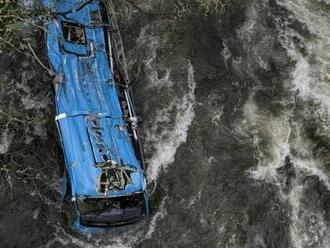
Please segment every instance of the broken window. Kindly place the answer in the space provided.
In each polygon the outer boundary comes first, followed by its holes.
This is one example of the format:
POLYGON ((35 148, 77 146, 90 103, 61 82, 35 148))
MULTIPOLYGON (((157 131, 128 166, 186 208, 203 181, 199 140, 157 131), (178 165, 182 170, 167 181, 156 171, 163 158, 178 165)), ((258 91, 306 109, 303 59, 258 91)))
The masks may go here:
POLYGON ((132 183, 131 172, 135 172, 138 171, 137 169, 123 164, 119 164, 115 161, 110 160, 110 161, 105 162, 96 164, 96 168, 97 167, 102 169, 102 173, 100 177, 99 186, 98 191, 107 195, 108 191, 117 191, 124 190, 127 185, 132 183))
POLYGON ((102 21, 101 15, 99 11, 97 10, 95 11, 91 11, 90 14, 90 19, 92 23, 101 23, 102 21))
POLYGON ((63 22, 63 34, 64 40, 69 42, 81 44, 85 44, 86 39, 85 38, 85 34, 84 27, 81 25, 74 23, 67 22, 63 22))
POLYGON ((115 167, 111 168, 103 168, 102 173, 100 180, 100 184, 99 191, 103 193, 107 194, 108 190, 124 190, 127 185, 127 184, 131 183, 131 180, 130 171, 124 169, 120 167, 115 168, 115 167))

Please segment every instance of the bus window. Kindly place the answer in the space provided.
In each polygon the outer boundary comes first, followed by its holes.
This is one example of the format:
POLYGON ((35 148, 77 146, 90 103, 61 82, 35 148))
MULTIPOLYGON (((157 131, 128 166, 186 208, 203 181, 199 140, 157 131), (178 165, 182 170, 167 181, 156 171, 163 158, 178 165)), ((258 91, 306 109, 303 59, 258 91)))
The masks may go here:
POLYGON ((81 25, 75 23, 67 22, 63 22, 63 34, 64 40, 68 42, 81 44, 85 44, 86 41, 85 36, 84 27, 81 25))
POLYGON ((95 11, 91 11, 90 14, 90 19, 92 23, 102 23, 101 15, 99 11, 97 10, 95 11))

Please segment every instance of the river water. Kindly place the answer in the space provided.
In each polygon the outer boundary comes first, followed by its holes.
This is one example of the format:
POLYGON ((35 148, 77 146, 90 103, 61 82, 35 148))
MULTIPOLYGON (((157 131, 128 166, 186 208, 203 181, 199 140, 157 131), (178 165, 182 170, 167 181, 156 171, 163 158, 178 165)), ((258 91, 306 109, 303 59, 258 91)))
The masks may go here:
POLYGON ((46 72, 33 60, 15 53, 3 55, 0 64, 1 93, 0 122, 1 133, 0 146, 1 179, 0 194, 0 247, 209 247, 232 248, 285 248, 330 247, 330 13, 330 2, 326 0, 260 0, 232 1, 230 8, 221 14, 212 12, 206 15, 202 8, 192 7, 186 11, 178 10, 173 1, 138 0, 132 5, 127 1, 115 1, 131 78, 137 78, 134 89, 138 111, 142 118, 141 126, 148 163, 147 174, 151 196, 151 216, 135 225, 113 229, 103 234, 79 234, 70 228, 68 211, 61 202, 59 176, 64 163, 53 118, 54 108, 52 88, 46 72))

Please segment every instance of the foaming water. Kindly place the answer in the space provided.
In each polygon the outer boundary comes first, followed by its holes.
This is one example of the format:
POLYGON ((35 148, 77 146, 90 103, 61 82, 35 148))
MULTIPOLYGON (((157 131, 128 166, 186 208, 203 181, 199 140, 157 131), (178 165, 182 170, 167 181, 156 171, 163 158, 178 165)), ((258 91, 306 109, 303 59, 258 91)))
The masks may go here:
POLYGON ((171 87, 174 82, 170 78, 170 69, 166 67, 166 71, 163 76, 159 76, 158 70, 155 66, 156 61, 157 57, 157 49, 159 46, 159 41, 157 37, 149 34, 150 30, 153 26, 147 25, 142 28, 139 36, 136 41, 137 47, 138 50, 142 50, 146 52, 141 62, 142 62, 144 66, 144 70, 148 81, 148 87, 154 88, 171 87))
POLYGON ((325 220, 324 212, 321 209, 311 208, 302 203, 303 201, 305 188, 304 185, 296 185, 285 198, 289 203, 291 207, 291 211, 290 218, 291 219, 290 232, 292 246, 296 248, 319 247, 327 247, 330 238, 328 230, 329 230, 325 220))
POLYGON ((166 65, 164 61, 160 61, 157 59, 159 47, 168 41, 163 40, 159 40, 159 36, 155 35, 154 31, 157 27, 162 25, 162 21, 158 21, 154 23, 148 24, 142 28, 136 41, 137 50, 131 51, 130 57, 134 58, 141 57, 140 63, 141 65, 138 70, 138 74, 144 74, 143 78, 147 83, 144 89, 144 94, 150 94, 149 101, 144 104, 145 112, 149 114, 147 126, 145 130, 147 161, 148 161, 147 176, 149 181, 155 181, 158 177, 162 170, 166 170, 169 165, 174 162, 176 152, 182 143, 186 142, 188 130, 195 116, 194 108, 195 102, 195 91, 196 85, 193 66, 187 59, 179 58, 175 61, 179 67, 166 65), (179 71, 180 76, 175 79, 173 75, 179 71), (182 79, 183 71, 186 71, 186 75, 182 79))
POLYGON ((12 142, 13 138, 13 134, 10 133, 8 129, 5 130, 4 129, 1 135, 0 144, 0 154, 5 154, 8 150, 12 142))
POLYGON ((321 2, 317 3, 304 0, 300 1, 289 1, 277 0, 278 4, 286 8, 293 14, 292 18, 302 23, 309 33, 307 38, 305 34, 299 33, 287 25, 290 23, 283 23, 281 39, 283 46, 292 60, 296 62, 296 66, 292 73, 293 83, 295 89, 299 91, 300 96, 306 99, 310 98, 321 103, 327 112, 330 113, 330 106, 329 102, 330 92, 329 83, 330 81, 328 75, 330 71, 329 62, 330 64, 330 24, 329 7, 325 7, 321 2), (295 42, 295 38, 299 40, 299 43, 295 42))
MULTIPOLYGON (((28 237, 24 240, 41 240, 38 247, 98 247, 105 248, 120 247, 155 247, 159 246, 251 248, 259 247, 318 248, 329 246, 329 207, 330 177, 327 154, 330 134, 329 67, 329 0, 310 1, 306 0, 246 1, 238 3, 229 15, 236 24, 225 22, 222 16, 197 19, 199 15, 194 15, 194 20, 179 20, 174 36, 167 30, 172 8, 164 5, 168 2, 142 1, 136 0, 124 12, 123 30, 130 71, 138 76, 138 84, 133 85, 139 111, 143 116, 142 129, 148 166, 146 171, 148 179, 163 187, 157 187, 150 199, 151 215, 139 224, 111 230, 100 235, 75 233, 69 226, 68 214, 60 200, 59 166, 63 160, 54 147, 45 145, 55 143, 52 136, 57 131, 48 125, 49 98, 40 79, 33 83, 35 76, 23 71, 10 96, 7 113, 18 104, 32 125, 15 122, 14 129, 20 126, 19 132, 27 134, 21 146, 27 147, 26 156, 31 152, 36 140, 43 142, 32 155, 39 158, 26 160, 20 171, 40 168, 28 166, 35 164, 45 167, 46 173, 39 173, 40 186, 28 188, 28 196, 18 210, 10 215, 13 219, 31 209, 24 221, 34 220, 31 230, 42 233, 43 237, 28 237), (197 94, 201 108, 196 111, 197 94), (287 166, 287 157, 291 157, 291 168, 287 166), (245 17, 238 21, 242 13, 246 9, 245 17), (197 93, 195 75, 199 85, 197 93), (188 137, 193 130, 195 137, 188 137), (165 197, 161 189, 166 189, 165 197), (36 203, 25 207, 32 201, 36 203)), ((5 128, 0 137, 0 155, 5 154, 15 146, 16 136, 15 130, 5 128)), ((30 234, 19 221, 15 220, 14 232, 8 231, 5 235, 15 234, 19 224, 19 231, 30 234)), ((9 173, 6 179, 16 191, 13 175, 9 173)), ((34 183, 29 181, 25 185, 30 187, 34 183)), ((4 86, 14 84, 9 81, 4 86)), ((24 118, 21 114, 14 118, 24 118)))
MULTIPOLYGON (((286 8, 293 13, 295 19, 304 24, 311 36, 307 38, 288 27, 287 23, 282 26, 282 33, 280 38, 282 45, 287 51, 290 58, 296 62, 295 67, 292 72, 292 82, 293 88, 297 91, 300 98, 306 101, 311 100, 320 104, 318 109, 306 112, 319 118, 327 123, 330 106, 330 96, 329 81, 326 76, 329 71, 330 54, 329 50, 330 46, 330 18, 326 11, 319 7, 317 3, 312 4, 310 1, 278 1, 278 3, 286 8), (295 40, 297 37, 301 41, 297 44, 295 40)), ((295 248, 312 247, 326 247, 329 242, 329 228, 325 220, 324 214, 317 208, 309 208, 306 204, 302 204, 304 197, 303 193, 306 188, 303 182, 297 181, 287 197, 292 209, 290 232, 292 244, 295 248)), ((300 180, 309 176, 316 176, 321 183, 330 191, 330 179, 328 174, 323 166, 323 161, 315 159, 311 153, 309 147, 309 152, 299 153, 300 157, 295 157, 294 164, 300 180)), ((295 148, 305 147, 303 142, 309 143, 301 138, 301 129, 295 131, 301 139, 296 141, 295 148)), ((318 128, 326 131, 327 135, 330 135, 329 129, 326 125, 322 125, 322 120, 318 128)))
POLYGON ((78 235, 75 233, 70 232, 62 226, 58 224, 54 225, 55 230, 54 234, 54 238, 49 241, 46 245, 41 247, 58 247, 59 244, 65 247, 72 246, 84 248, 100 247, 101 248, 128 248, 135 247, 137 242, 140 242, 145 237, 144 233, 144 229, 137 229, 137 227, 131 229, 127 229, 121 233, 117 233, 115 230, 117 229, 110 229, 102 233, 97 234, 89 233, 81 233, 78 235))
MULTIPOLYGON (((304 181, 308 178, 314 177, 330 192, 330 178, 328 172, 323 168, 322 161, 315 160, 311 154, 309 144, 305 144, 298 129, 294 124, 291 128, 293 120, 289 118, 292 114, 282 115, 276 118, 270 116, 259 110, 253 101, 249 100, 246 104, 244 109, 245 119, 242 124, 248 129, 247 133, 252 136, 253 143, 255 148, 255 157, 258 162, 257 166, 252 169, 248 170, 249 176, 258 182, 262 183, 264 182, 276 185, 278 189, 279 196, 283 203, 288 203, 291 209, 289 217, 291 223, 289 228, 291 241, 292 246, 296 248, 315 247, 326 247, 327 242, 329 242, 329 228, 325 220, 323 210, 318 207, 314 206, 315 202, 308 203, 310 206, 303 203, 305 191, 307 188, 304 181), (283 178, 280 177, 278 170, 285 165, 285 157, 289 155, 292 159, 295 173, 290 185, 283 184, 283 178), (298 150, 298 153, 292 153, 292 150, 298 150), (267 139, 267 144, 265 145, 264 139, 267 139)), ((286 180, 290 175, 286 175, 286 180)))
POLYGON ((166 213, 165 204, 168 199, 168 198, 166 195, 162 200, 160 206, 158 210, 152 217, 149 224, 147 232, 143 239, 150 239, 155 230, 158 221, 159 221, 165 217, 166 213))
POLYGON ((151 129, 147 131, 147 138, 148 142, 152 142, 154 145, 154 151, 150 159, 147 174, 149 180, 153 181, 157 179, 161 171, 166 169, 170 164, 174 162, 176 152, 182 143, 186 142, 188 130, 195 116, 194 108, 195 102, 195 91, 196 83, 194 77, 194 71, 190 62, 188 65, 187 77, 188 91, 184 96, 175 97, 171 100, 170 105, 165 107, 164 109, 158 110, 155 119, 155 124, 151 129), (159 127, 160 125, 167 128, 163 128, 159 133, 159 127), (171 120, 174 114, 174 120, 172 123, 171 120))
MULTIPOLYGON (((319 183, 326 191, 330 192, 330 176, 325 166, 325 161, 316 157, 312 150, 313 145, 312 141, 306 138, 306 120, 312 117, 323 120, 318 123, 318 130, 328 130, 327 123, 330 107, 330 96, 329 81, 325 75, 329 72, 329 32, 330 28, 329 15, 322 10, 317 13, 318 3, 313 4, 308 1, 278 1, 278 4, 291 12, 290 21, 280 18, 276 19, 276 28, 279 34, 278 39, 288 56, 294 63, 290 74, 291 78, 283 81, 283 87, 287 96, 283 97, 282 110, 275 114, 263 106, 261 108, 254 100, 259 88, 264 87, 258 84, 243 108, 243 117, 236 127, 236 132, 253 143, 255 159, 258 165, 247 171, 248 175, 261 184, 265 182, 275 185, 278 190, 278 195, 283 204, 288 204, 290 210, 288 216, 290 223, 289 227, 291 244, 294 248, 317 247, 327 247, 329 243, 329 226, 326 220, 325 212, 318 202, 305 200, 307 193, 312 190, 311 185, 305 182, 309 180, 319 183), (309 33, 295 30, 292 26, 292 19, 302 23, 309 33), (280 175, 280 171, 288 168, 286 158, 291 158, 293 174, 288 174, 280 175), (308 104, 312 101, 314 105, 308 104)), ((256 22, 256 12, 251 10, 246 13, 248 19, 240 32, 244 40, 254 34, 256 22)), ((256 48, 251 53, 258 57, 258 52, 256 48)), ((325 135, 330 136, 329 131, 325 135)), ((262 68, 268 68, 261 65, 262 68)))
POLYGON ((276 183, 277 179, 277 174, 276 169, 283 166, 286 155, 290 154, 290 146, 289 142, 291 131, 289 120, 291 117, 291 111, 285 112, 281 115, 277 117, 270 116, 266 113, 259 110, 251 96, 244 107, 244 118, 237 131, 239 132, 247 134, 252 140, 254 147, 255 157, 258 162, 258 166, 248 171, 252 179, 276 183))

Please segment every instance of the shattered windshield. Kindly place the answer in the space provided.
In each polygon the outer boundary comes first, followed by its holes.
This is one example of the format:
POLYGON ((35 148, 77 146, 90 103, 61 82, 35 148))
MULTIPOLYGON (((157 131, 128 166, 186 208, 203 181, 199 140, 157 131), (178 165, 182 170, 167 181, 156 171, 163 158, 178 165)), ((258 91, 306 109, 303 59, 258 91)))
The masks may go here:
POLYGON ((91 212, 97 212, 105 209, 114 208, 123 209, 131 207, 135 207, 140 205, 143 204, 144 199, 143 194, 144 193, 138 193, 128 196, 119 197, 107 198, 98 198, 82 197, 78 197, 77 204, 78 202, 78 207, 81 214, 83 214, 91 212))
POLYGON ((126 223, 135 221, 141 218, 146 214, 145 202, 144 193, 138 193, 133 195, 120 197, 108 198, 98 198, 78 197, 77 201, 80 214, 80 220, 82 224, 89 225, 113 225, 126 223))

